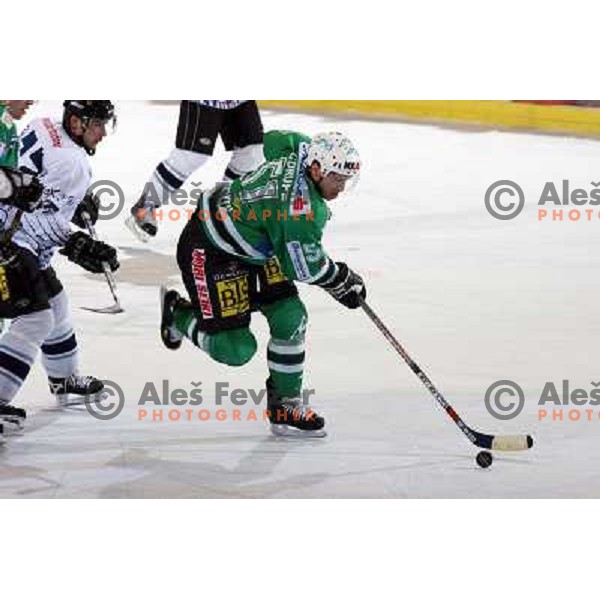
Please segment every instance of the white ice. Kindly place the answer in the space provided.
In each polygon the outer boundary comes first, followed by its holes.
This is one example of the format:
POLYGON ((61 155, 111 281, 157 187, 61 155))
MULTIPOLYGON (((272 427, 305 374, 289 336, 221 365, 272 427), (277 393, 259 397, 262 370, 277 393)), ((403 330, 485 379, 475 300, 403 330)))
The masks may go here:
MULTIPOLYGON (((80 306, 106 306, 112 301, 103 278, 89 276, 60 257, 55 265, 68 292, 82 355, 82 371, 119 383, 127 398, 123 412, 112 421, 98 421, 84 411, 58 409, 49 393, 43 368, 37 363, 15 402, 31 412, 23 435, 10 437, 0 451, 0 498, 266 497, 359 498, 600 497, 600 467, 594 459, 600 449, 598 407, 591 420, 569 421, 565 407, 563 422, 538 419, 538 399, 546 381, 571 380, 571 386, 590 390, 600 379, 597 350, 600 319, 598 309, 599 221, 538 222, 536 202, 546 181, 570 180, 572 186, 588 190, 599 177, 600 143, 591 140, 489 131, 459 131, 431 126, 264 112, 265 127, 315 132, 336 128, 353 138, 365 163, 361 180, 351 197, 337 201, 324 241, 332 257, 347 262, 366 279, 372 306, 472 428, 491 433, 532 433, 537 445, 528 452, 498 455, 486 472, 475 466, 476 451, 361 311, 346 311, 320 290, 302 286, 301 293, 310 313, 305 386, 316 390, 315 404, 327 417, 328 438, 317 440, 288 440, 271 437, 264 422, 245 421, 251 407, 241 407, 242 421, 233 420, 233 405, 225 402, 227 421, 168 422, 166 405, 163 422, 139 421, 138 402, 146 382, 189 390, 201 380, 205 408, 215 415, 215 382, 228 382, 230 388, 262 389, 266 375, 266 324, 260 314, 252 319, 261 349, 250 364, 237 370, 218 365, 187 343, 180 352, 168 352, 159 341, 158 285, 163 282, 182 288, 173 256, 182 221, 163 222, 158 238, 146 246, 135 240, 119 218, 99 223, 100 236, 119 246, 124 264, 117 277, 125 314, 109 317, 79 310, 80 306), (483 200, 486 187, 500 178, 518 181, 528 198, 524 212, 512 221, 497 221, 486 212, 483 200), (498 421, 487 412, 483 398, 488 386, 500 379, 514 380, 524 388, 527 399, 523 412, 513 421, 498 421)), ((166 156, 173 143, 178 107, 122 101, 117 133, 102 143, 92 161, 95 179, 113 179, 123 187, 130 207, 157 162, 166 156)), ((193 176, 208 185, 221 175, 228 157, 220 146, 213 162, 193 176)), ((34 107, 32 116, 58 114, 60 103, 43 101, 34 107)))

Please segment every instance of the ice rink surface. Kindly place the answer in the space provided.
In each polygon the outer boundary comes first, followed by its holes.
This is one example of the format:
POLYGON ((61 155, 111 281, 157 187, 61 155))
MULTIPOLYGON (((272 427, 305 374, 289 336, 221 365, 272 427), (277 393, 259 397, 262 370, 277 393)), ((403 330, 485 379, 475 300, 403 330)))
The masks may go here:
MULTIPOLYGON (((164 220, 156 240, 143 246, 123 226, 124 215, 98 224, 99 235, 120 248, 123 267, 116 273, 125 314, 110 316, 81 311, 79 307, 111 304, 106 283, 57 257, 54 263, 69 295, 82 357, 82 372, 118 383, 127 399, 121 415, 110 421, 95 420, 85 410, 59 409, 48 392, 44 370, 37 363, 15 403, 31 410, 24 435, 10 437, 0 451, 0 498, 539 498, 600 496, 600 435, 599 407, 585 405, 595 416, 569 420, 566 405, 562 421, 538 418, 538 399, 546 382, 571 381, 571 387, 590 391, 598 381, 599 211, 592 221, 538 221, 536 204, 546 181, 588 189, 600 178, 600 142, 590 140, 488 131, 459 131, 430 126, 263 112, 265 126, 314 133, 338 128, 353 139, 363 158, 362 178, 352 194, 333 203, 334 216, 326 231, 325 246, 336 260, 345 260, 367 280, 370 303, 469 425, 489 433, 532 433, 537 445, 528 452, 497 455, 491 468, 484 471, 475 466, 475 450, 361 311, 347 311, 320 290, 302 286, 301 293, 310 313, 305 387, 315 389, 314 404, 327 418, 328 437, 317 441, 273 438, 262 419, 262 405, 253 410, 259 420, 248 420, 252 406, 215 405, 216 382, 228 382, 230 388, 261 389, 266 377, 266 323, 259 314, 252 321, 261 348, 251 363, 237 370, 218 365, 187 343, 179 353, 166 351, 159 340, 158 284, 165 282, 183 290, 172 254, 184 221, 164 220), (171 388, 189 390, 201 381, 203 408, 211 414, 210 420, 168 421, 169 406, 138 405, 145 386, 151 381, 160 392, 165 379, 171 388), (492 219, 484 207, 484 192, 494 181, 516 180, 528 198, 523 212, 511 221, 492 219), (485 408, 484 393, 493 382, 508 379, 519 383, 527 395, 524 410, 514 420, 498 421, 485 408), (140 420, 138 409, 163 409, 163 421, 140 420), (226 410, 226 420, 215 419, 217 408, 226 410)), ((124 189, 127 208, 136 200, 153 167, 172 149, 178 106, 120 102, 118 131, 102 143, 92 162, 95 180, 112 179, 124 189)), ((208 186, 219 178, 228 159, 220 146, 213 161, 192 178, 208 186)), ((29 115, 59 114, 60 102, 40 102, 29 115)))

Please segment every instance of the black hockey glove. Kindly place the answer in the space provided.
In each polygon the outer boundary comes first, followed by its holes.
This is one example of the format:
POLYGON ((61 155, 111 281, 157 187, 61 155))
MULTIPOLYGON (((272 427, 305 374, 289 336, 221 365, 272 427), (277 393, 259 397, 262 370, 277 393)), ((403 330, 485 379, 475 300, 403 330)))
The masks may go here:
POLYGON ((35 175, 28 174, 8 167, 0 167, 0 203, 4 203, 15 207, 25 212, 32 212, 38 208, 41 204, 41 199, 43 191, 43 186, 35 175))
POLYGON ((0 245, 0 318, 14 318, 22 314, 35 300, 35 285, 31 269, 25 262, 23 255, 24 251, 12 242, 2 241, 0 245))
POLYGON ((355 309, 360 306, 359 298, 366 299, 366 287, 362 278, 348 267, 345 263, 336 263, 338 268, 338 273, 331 283, 321 286, 339 302, 348 308, 355 309))
POLYGON ((76 232, 72 234, 67 243, 59 252, 67 257, 71 261, 81 266, 85 269, 93 273, 103 273, 103 263, 107 263, 111 271, 116 271, 120 266, 117 258, 117 254, 115 248, 103 242, 95 240, 87 234, 82 232, 76 232))
POLYGON ((84 212, 88 214, 93 225, 95 225, 98 219, 100 203, 99 197, 92 193, 87 193, 78 205, 71 222, 78 227, 83 229, 87 229, 86 223, 83 217, 84 212))

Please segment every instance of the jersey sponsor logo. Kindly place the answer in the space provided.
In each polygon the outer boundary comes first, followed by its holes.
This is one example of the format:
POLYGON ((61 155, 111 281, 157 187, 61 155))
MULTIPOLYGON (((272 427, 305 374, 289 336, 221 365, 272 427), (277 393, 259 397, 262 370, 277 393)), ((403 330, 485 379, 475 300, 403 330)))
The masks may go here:
POLYGON ((293 188, 293 192, 290 201, 290 211, 292 216, 304 215, 311 212, 311 206, 310 199, 305 179, 302 175, 308 154, 308 145, 301 142, 298 152, 297 169, 293 188))
POLYGON ((250 305, 250 301, 248 287, 248 279, 246 275, 238 278, 217 282, 217 290, 222 318, 233 317, 248 312, 250 305))
POLYGON ((202 314, 205 319, 209 319, 214 317, 206 276, 206 257, 204 249, 194 249, 192 256, 192 272, 196 287, 199 304, 202 314))
POLYGON ((305 204, 304 202, 304 198, 300 196, 295 198, 294 199, 292 207, 294 213, 297 213, 303 209, 305 204))
POLYGON ((303 196, 305 188, 305 182, 302 176, 302 172, 305 165, 308 154, 308 147, 305 143, 301 143, 298 149, 298 153, 296 167, 297 165, 295 176, 293 192, 293 196, 297 198, 298 197, 303 196))
POLYGON ((279 261, 276 256, 267 261, 264 267, 265 272, 268 285, 274 285, 282 282, 287 280, 286 276, 282 271, 279 261))
POLYGON ((325 256, 322 248, 319 244, 315 243, 306 243, 302 245, 303 251, 307 261, 311 263, 319 264, 319 266, 323 266, 325 263, 325 256))
POLYGON ((288 155, 282 178, 282 190, 287 194, 289 189, 293 189, 292 197, 297 194, 296 189, 298 171, 297 167, 299 163, 297 154, 292 152, 288 155))
POLYGON ((53 147, 62 147, 62 142, 60 134, 56 128, 53 122, 48 118, 42 119, 42 123, 46 129, 51 140, 53 147))
POLYGON ((299 146, 298 152, 299 156, 299 170, 303 170, 305 168, 308 155, 309 144, 302 142, 299 146))
POLYGON ((302 281, 310 277, 310 272, 300 242, 289 242, 287 245, 288 252, 295 270, 298 280, 302 281))
POLYGON ((4 303, 10 299, 10 289, 8 283, 5 266, 0 266, 0 298, 4 303))
POLYGON ((314 214, 311 208, 310 198, 309 197, 308 190, 302 190, 302 195, 292 198, 290 205, 290 212, 292 217, 303 215, 310 215, 313 217, 308 220, 314 220, 314 214))
POLYGON ((233 260, 227 267, 226 269, 221 272, 212 274, 212 281, 217 282, 237 278, 246 275, 246 269, 241 266, 239 262, 233 260))

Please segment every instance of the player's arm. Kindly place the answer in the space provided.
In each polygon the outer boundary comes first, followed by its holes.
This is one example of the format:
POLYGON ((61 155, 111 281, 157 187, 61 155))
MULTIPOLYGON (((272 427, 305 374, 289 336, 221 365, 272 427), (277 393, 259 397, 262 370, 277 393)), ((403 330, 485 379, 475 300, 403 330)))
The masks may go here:
POLYGON ((366 287, 363 279, 343 262, 334 262, 324 249, 322 243, 322 228, 317 220, 311 220, 315 215, 305 215, 286 228, 286 237, 285 246, 278 257, 283 271, 289 279, 321 287, 339 302, 350 309, 358 308, 360 304, 359 298, 366 299, 366 287))
MULTIPOLYGON (((103 273, 105 264, 114 272, 120 267, 116 249, 110 245, 95 239, 86 232, 79 231, 71 232, 69 223, 62 223, 69 228, 69 236, 64 246, 59 252, 75 263, 87 270, 94 273, 103 273)), ((88 214, 94 225, 98 216, 99 200, 95 195, 87 192, 89 184, 89 173, 87 169, 87 164, 79 163, 79 171, 78 176, 72 178, 68 188, 75 198, 82 198, 78 205, 72 218, 71 222, 80 227, 87 229, 87 225, 83 217, 84 212, 88 214)))

